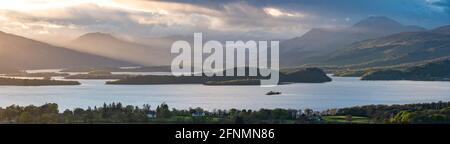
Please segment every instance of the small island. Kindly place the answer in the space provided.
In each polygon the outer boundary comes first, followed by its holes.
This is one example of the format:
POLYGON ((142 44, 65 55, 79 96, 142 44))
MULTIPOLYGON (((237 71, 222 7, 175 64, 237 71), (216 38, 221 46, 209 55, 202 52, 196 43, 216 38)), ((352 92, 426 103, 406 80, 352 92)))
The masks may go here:
POLYGON ((277 92, 272 91, 268 92, 267 91, 266 95, 281 95, 281 92, 277 92))
POLYGON ((102 70, 98 70, 96 71, 92 71, 87 74, 79 74, 66 76, 65 79, 122 79, 130 77, 132 77, 132 75, 117 74, 113 74, 109 71, 102 70))
POLYGON ((301 69, 297 69, 288 71, 283 71, 283 69, 280 73, 280 83, 320 83, 331 82, 332 80, 322 69, 316 68, 299 68, 301 69))
MULTIPOLYGON (((257 76, 238 76, 230 77, 218 76, 208 77, 204 75, 202 76, 163 76, 147 75, 145 76, 140 76, 130 77, 122 79, 115 81, 110 81, 106 83, 109 84, 134 85, 144 85, 167 84, 193 84, 216 85, 260 85, 260 79, 268 79, 267 77, 257 76)), ((316 68, 304 68, 291 71, 284 72, 280 72, 280 79, 279 84, 294 83, 320 83, 329 82, 333 80, 325 74, 326 73, 320 69, 316 68)), ((236 71, 236 67, 234 70, 236 71)))
POLYGON ((236 80, 220 81, 209 81, 204 83, 204 85, 208 85, 212 86, 219 85, 219 86, 226 85, 260 85, 260 80, 256 79, 244 79, 240 80, 236 80))
POLYGON ((169 66, 146 66, 144 67, 131 67, 127 68, 113 67, 89 67, 71 68, 67 68, 60 71, 61 72, 85 72, 100 71, 119 72, 171 72, 171 67, 169 66))
POLYGON ((5 74, 5 76, 10 77, 60 77, 69 76, 69 74, 65 73, 48 72, 34 73, 21 72, 19 73, 13 73, 5 74))
POLYGON ((80 85, 80 83, 76 81, 62 81, 58 80, 42 79, 25 79, 7 78, 0 78, 0 86, 47 86, 66 85, 80 85))

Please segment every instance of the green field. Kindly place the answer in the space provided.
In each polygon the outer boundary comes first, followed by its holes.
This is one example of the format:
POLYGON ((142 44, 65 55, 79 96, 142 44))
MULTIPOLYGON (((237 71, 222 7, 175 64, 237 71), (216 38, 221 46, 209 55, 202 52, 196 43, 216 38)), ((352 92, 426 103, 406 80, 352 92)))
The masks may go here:
POLYGON ((367 124, 371 123, 370 119, 366 117, 351 116, 351 120, 348 116, 323 116, 322 118, 328 123, 338 123, 347 124, 351 123, 356 124, 367 124))

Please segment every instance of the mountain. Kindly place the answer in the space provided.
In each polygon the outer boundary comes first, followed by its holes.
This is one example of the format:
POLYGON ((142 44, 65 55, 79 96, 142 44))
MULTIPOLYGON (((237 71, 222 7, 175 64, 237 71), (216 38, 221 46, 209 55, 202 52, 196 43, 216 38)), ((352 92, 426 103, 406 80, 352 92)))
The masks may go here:
POLYGON ((359 22, 348 28, 342 29, 312 29, 302 36, 280 42, 280 49, 283 59, 281 61, 282 65, 287 66, 292 66, 315 62, 321 59, 320 56, 326 55, 355 42, 381 37, 397 33, 404 32, 424 31, 426 29, 416 26, 407 26, 389 18, 385 17, 370 17, 359 22))
POLYGON ((154 47, 125 40, 116 37, 110 34, 96 32, 98 33, 89 33, 81 36, 69 43, 67 47, 80 51, 99 55, 111 58, 119 59, 135 63, 146 66, 163 65, 168 65, 170 61, 170 47, 154 47))
POLYGON ((444 34, 450 34, 450 25, 446 26, 444 26, 436 28, 437 29, 432 30, 432 32, 444 34))
POLYGON ((379 16, 374 16, 363 20, 353 25, 350 29, 350 31, 359 32, 363 32, 374 33, 380 35, 385 35, 391 33, 396 33, 408 31, 420 31, 425 30, 424 28, 417 26, 410 26, 404 25, 394 20, 387 17, 379 16))
POLYGON ((80 67, 80 66, 84 67, 110 66, 109 67, 126 66, 133 65, 130 63, 112 59, 90 54, 83 53, 65 48, 53 46, 49 44, 29 39, 19 36, 2 32, 0 32, 0 68, 15 69, 32 69, 55 68, 80 67))
POLYGON ((436 59, 450 56, 450 32, 443 30, 449 27, 445 27, 441 27, 433 30, 420 32, 406 32, 369 40, 354 43, 348 46, 347 48, 339 50, 334 53, 324 57, 325 61, 322 64, 335 65, 350 65, 356 67, 363 67, 386 66, 420 62, 422 61, 436 59))

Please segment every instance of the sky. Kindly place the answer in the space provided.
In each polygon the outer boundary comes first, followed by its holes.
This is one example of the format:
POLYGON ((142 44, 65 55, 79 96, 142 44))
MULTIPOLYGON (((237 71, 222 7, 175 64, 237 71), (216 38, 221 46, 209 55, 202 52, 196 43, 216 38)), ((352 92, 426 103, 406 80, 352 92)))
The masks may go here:
POLYGON ((0 31, 16 34, 31 38, 54 43, 63 43, 89 32, 105 32, 131 39, 139 37, 163 37, 177 35, 191 35, 195 32, 203 32, 211 35, 235 38, 245 37, 257 39, 285 39, 299 36, 312 28, 324 28, 337 29, 350 26, 355 23, 370 16, 386 16, 408 25, 419 25, 427 28, 431 28, 450 24, 450 0, 245 0, 130 0, 4 0, 0 0, 0 31))

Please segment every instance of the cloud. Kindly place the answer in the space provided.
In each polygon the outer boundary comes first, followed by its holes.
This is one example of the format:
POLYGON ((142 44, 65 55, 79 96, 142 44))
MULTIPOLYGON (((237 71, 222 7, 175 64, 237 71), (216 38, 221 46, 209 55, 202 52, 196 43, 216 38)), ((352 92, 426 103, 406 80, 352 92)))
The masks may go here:
POLYGON ((275 17, 296 17, 301 18, 305 17, 305 15, 300 13, 294 12, 289 12, 283 11, 279 9, 275 8, 268 7, 263 9, 266 13, 267 14, 268 14, 275 17))
POLYGON ((433 0, 435 1, 430 1, 431 4, 439 7, 443 9, 445 12, 450 13, 450 0, 433 0))
POLYGON ((227 37, 231 38, 241 37, 265 39, 284 39, 300 35, 310 29, 319 27, 334 28, 346 27, 360 20, 372 15, 381 15, 390 17, 407 24, 416 24, 431 27, 450 23, 448 9, 449 0, 339 0, 275 0, 223 0, 219 1, 197 0, 109 0, 17 0, 13 1, 0 1, 0 30, 19 34, 39 39, 56 40, 63 38, 69 40, 87 32, 93 32, 98 31, 133 37, 152 37, 178 35, 190 35, 194 32, 202 32, 219 37, 227 37), (434 10, 432 7, 438 7, 447 11, 447 13, 434 10))
POLYGON ((41 1, 38 3, 23 3, 23 1, 15 4, 18 6, 6 7, 0 8, 0 13, 2 20, 9 19, 4 23, 0 24, 5 29, 13 32, 41 38, 43 34, 49 35, 57 33, 63 30, 68 35, 72 34, 72 38, 85 32, 100 31, 127 35, 144 36, 157 36, 184 35, 195 32, 216 33, 242 33, 256 31, 264 31, 267 33, 275 32, 304 31, 299 21, 303 17, 298 13, 290 12, 277 8, 270 8, 270 14, 267 8, 262 8, 251 5, 245 2, 235 2, 222 5, 220 9, 214 9, 206 6, 184 3, 153 1, 84 1, 77 3, 68 2, 52 3, 49 1, 45 3, 41 1), (27 7, 34 8, 29 11, 23 10, 20 5, 27 7))

